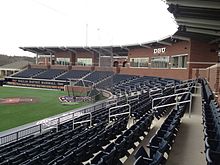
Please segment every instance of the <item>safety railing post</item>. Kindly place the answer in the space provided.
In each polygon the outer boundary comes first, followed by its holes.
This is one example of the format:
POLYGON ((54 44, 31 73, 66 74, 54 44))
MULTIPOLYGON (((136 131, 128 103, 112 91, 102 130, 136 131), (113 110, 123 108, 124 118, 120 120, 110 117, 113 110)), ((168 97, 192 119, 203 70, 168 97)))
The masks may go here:
POLYGON ((192 105, 192 94, 190 95, 190 99, 189 112, 189 118, 191 118, 192 105))
POLYGON ((42 132, 42 123, 38 126, 40 126, 40 135, 42 132))
POLYGON ((90 128, 92 125, 92 113, 90 111, 90 128))
POLYGON ((73 130, 74 128, 74 112, 72 118, 73 126, 73 130))

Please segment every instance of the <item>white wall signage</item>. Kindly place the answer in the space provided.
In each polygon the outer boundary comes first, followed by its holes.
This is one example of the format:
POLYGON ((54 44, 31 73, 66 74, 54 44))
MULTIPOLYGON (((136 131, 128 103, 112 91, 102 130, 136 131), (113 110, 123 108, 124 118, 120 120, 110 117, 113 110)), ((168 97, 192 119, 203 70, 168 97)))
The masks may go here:
POLYGON ((154 53, 153 51, 154 54, 165 53, 166 49, 166 47, 162 48, 160 48, 154 49, 154 53))

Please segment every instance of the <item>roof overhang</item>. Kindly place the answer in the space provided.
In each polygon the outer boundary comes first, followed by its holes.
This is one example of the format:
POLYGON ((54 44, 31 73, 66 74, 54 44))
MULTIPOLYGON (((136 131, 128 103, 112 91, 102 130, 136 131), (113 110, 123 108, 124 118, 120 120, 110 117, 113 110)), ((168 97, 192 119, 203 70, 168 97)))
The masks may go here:
POLYGON ((209 43, 220 43, 220 1, 214 0, 166 0, 166 3, 169 5, 168 10, 171 14, 172 13, 176 21, 179 26, 179 29, 177 33, 187 37, 196 38, 200 40, 203 40, 209 43))

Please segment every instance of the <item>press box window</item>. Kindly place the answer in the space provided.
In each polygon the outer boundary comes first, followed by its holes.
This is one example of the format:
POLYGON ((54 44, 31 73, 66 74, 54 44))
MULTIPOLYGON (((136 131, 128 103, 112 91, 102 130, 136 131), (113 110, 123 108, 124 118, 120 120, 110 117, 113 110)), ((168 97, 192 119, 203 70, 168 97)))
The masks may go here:
POLYGON ((148 67, 149 59, 150 58, 130 58, 130 66, 133 67, 148 67))
POLYGON ((70 59, 68 58, 56 58, 56 63, 60 65, 69 65, 70 63, 70 59))
POLYGON ((154 68, 168 68, 169 64, 169 56, 162 56, 158 57, 152 57, 151 60, 151 67, 154 68))
POLYGON ((172 56, 171 59, 171 67, 174 68, 187 68, 187 56, 186 55, 184 56, 172 56))
POLYGON ((91 66, 92 64, 92 58, 77 58, 77 63, 78 65, 87 66, 91 66))

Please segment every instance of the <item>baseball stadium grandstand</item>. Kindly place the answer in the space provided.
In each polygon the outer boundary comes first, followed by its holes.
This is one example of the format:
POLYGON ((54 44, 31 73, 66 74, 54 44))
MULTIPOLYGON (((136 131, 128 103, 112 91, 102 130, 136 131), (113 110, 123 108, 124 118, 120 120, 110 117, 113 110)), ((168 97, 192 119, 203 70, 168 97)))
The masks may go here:
MULTIPOLYGON (((7 130, 9 127, 0 133, 0 165, 83 165, 166 165, 220 165, 220 109, 219 105, 220 69, 219 61, 220 49, 220 2, 216 0, 166 0, 168 11, 172 13, 179 27, 177 32, 170 36, 159 40, 140 44, 115 46, 83 47, 20 47, 20 49, 36 54, 36 64, 30 64, 25 68, 6 76, 1 83, 0 91, 6 90, 9 104, 12 100, 10 94, 16 94, 22 92, 26 96, 19 105, 13 102, 15 106, 10 110, 12 118, 6 124, 14 124, 12 129, 7 130), (72 106, 64 105, 56 101, 58 97, 66 102, 78 102, 72 106), (24 105, 25 109, 22 113, 12 113, 17 111, 20 105, 24 105), (20 118, 25 121, 16 122, 20 118), (27 102, 32 100, 33 104, 27 102)), ((0 92, 0 104, 2 120, 6 122, 8 111, 11 105, 5 104, 4 96, 0 92)))

